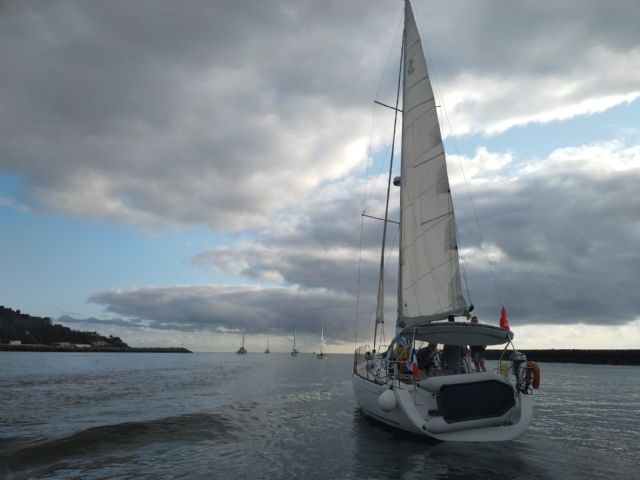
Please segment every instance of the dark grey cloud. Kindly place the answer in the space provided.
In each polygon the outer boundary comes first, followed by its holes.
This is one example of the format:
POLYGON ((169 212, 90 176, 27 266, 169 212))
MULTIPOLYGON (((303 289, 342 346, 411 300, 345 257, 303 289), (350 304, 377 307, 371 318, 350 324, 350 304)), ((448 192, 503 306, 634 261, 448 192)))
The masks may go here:
MULTIPOLYGON (((347 45, 340 41, 358 5, 339 6, 342 17, 332 21, 339 4, 328 4, 319 9, 314 4, 277 2, 192 2, 178 6, 168 2, 113 3, 71 2, 48 4, 28 2, 5 5, 0 27, 2 100, 5 110, 0 148, 0 168, 24 175, 23 201, 30 206, 96 216, 138 225, 171 224, 207 224, 225 229, 261 225, 277 209, 298 200, 321 180, 346 170, 343 148, 366 131, 366 117, 362 117, 361 105, 371 101, 354 82, 344 82, 345 70, 357 68, 368 77, 378 65, 354 62, 354 50, 377 39, 374 31, 347 45)), ((365 12, 359 19, 384 24, 365 12)))
POLYGON ((152 329, 191 331, 205 330, 223 332, 245 330, 249 333, 291 333, 295 327, 302 333, 318 334, 321 326, 325 327, 328 337, 343 340, 352 336, 353 322, 346 320, 353 317, 355 306, 352 296, 331 291, 316 289, 312 290, 293 287, 271 288, 244 286, 231 287, 227 286, 201 285, 202 286, 142 287, 107 291, 92 296, 88 301, 106 306, 108 312, 127 318, 133 316, 142 320, 152 329))
MULTIPOLYGON (((636 251, 640 237, 640 218, 638 214, 640 172, 636 166, 640 160, 638 148, 612 144, 606 147, 575 149, 566 160, 549 159, 540 161, 539 171, 525 173, 507 181, 500 177, 482 181, 474 191, 475 210, 481 221, 481 237, 470 205, 456 195, 457 217, 471 297, 481 315, 490 319, 497 316, 501 303, 505 303, 516 320, 522 323, 547 323, 570 324, 580 322, 605 325, 623 324, 637 319, 640 303, 634 289, 639 281, 640 254, 636 251), (498 251, 498 260, 490 264, 487 257, 498 251), (613 168, 612 164, 627 165, 623 168, 613 168)), ((363 322, 370 316, 376 290, 379 261, 380 230, 371 229, 364 234, 374 236, 364 244, 362 262, 358 265, 359 254, 355 238, 359 233, 358 215, 352 215, 351 228, 334 228, 330 218, 341 218, 341 211, 347 212, 355 196, 339 202, 325 215, 309 218, 301 225, 275 237, 268 235, 241 246, 216 248, 202 253, 193 260, 198 265, 212 265, 256 281, 278 280, 287 285, 298 285, 304 288, 322 288, 353 295, 355 277, 360 266, 363 322), (324 231, 321 242, 317 241, 319 231, 324 231)), ((397 255, 390 253, 387 269, 387 313, 393 318, 397 255)), ((387 243, 393 246, 397 238, 392 230, 387 243)))
POLYGON ((147 328, 146 324, 140 320, 135 318, 98 318, 94 317, 80 318, 66 314, 58 317, 57 321, 68 326, 69 325, 81 325, 119 327, 133 328, 136 329, 147 328))
MULTIPOLYGON (((3 106, 0 133, 0 169, 22 176, 21 202, 29 207, 97 217, 139 226, 208 224, 222 230, 265 226, 273 213, 298 204, 322 182, 348 172, 360 158, 346 147, 367 138, 371 104, 395 33, 399 35, 401 2, 374 3, 363 0, 319 2, 188 1, 177 4, 168 1, 106 2, 96 1, 4 2, 0 19, 0 102, 3 106)), ((502 128, 532 120, 545 121, 612 105, 612 94, 630 98, 637 92, 640 53, 635 40, 640 13, 634 0, 605 6, 601 2, 576 0, 558 5, 493 2, 478 3, 418 4, 415 8, 445 95, 452 99, 450 113, 458 131, 502 128)), ((378 96, 384 101, 392 96, 392 82, 383 80, 378 96)), ((395 53, 389 58, 389 73, 397 59, 395 53)))
MULTIPOLYGON (((638 318, 640 303, 636 291, 640 278, 640 254, 636 248, 640 239, 639 193, 640 169, 608 170, 606 159, 598 169, 580 167, 580 162, 589 163, 589 153, 578 153, 570 164, 555 164, 550 168, 525 176, 506 188, 498 182, 478 193, 477 204, 484 231, 490 232, 491 243, 501 250, 503 257, 495 268, 504 301, 512 304, 513 314, 527 322, 568 323, 581 322, 606 325, 627 323, 638 318)), ((470 267, 470 279, 480 293, 479 298, 497 298, 488 294, 486 286, 479 278, 483 272, 470 267)), ((470 228, 472 220, 468 210, 462 210, 460 217, 463 226, 462 237, 470 228)), ((634 164, 640 160, 636 149, 634 164)), ((615 161, 615 152, 611 152, 611 161, 615 161)))
MULTIPOLYGON (((486 321, 496 320, 501 303, 506 304, 513 325, 549 323, 560 325, 583 323, 595 325, 621 325, 636 320, 640 306, 635 287, 639 281, 640 254, 636 250, 640 240, 639 193, 640 172, 636 167, 640 153, 639 148, 612 144, 595 148, 586 147, 562 154, 568 158, 556 159, 557 151, 538 168, 506 181, 500 177, 472 179, 476 212, 481 220, 485 249, 482 245, 471 208, 456 196, 457 214, 470 293, 478 314, 486 321), (488 259, 490 254, 497 259, 490 265, 488 259)), ((358 264, 358 246, 351 243, 360 234, 359 214, 350 206, 360 195, 353 191, 332 202, 326 201, 321 215, 301 215, 302 221, 237 246, 210 249, 193 259, 197 266, 217 268, 263 284, 276 284, 280 286, 210 286, 150 287, 108 291, 93 296, 90 301, 106 306, 110 313, 149 321, 152 328, 219 331, 245 329, 251 332, 286 332, 295 327, 312 335, 323 324, 333 339, 350 340, 354 332, 358 267, 361 273, 357 331, 359 338, 365 338, 372 327, 379 262, 380 229, 372 228, 364 233, 375 238, 364 243, 362 263, 358 264), (350 228, 342 224, 343 212, 353 213, 350 228), (317 231, 324 231, 319 242, 317 231)), ((398 256, 391 251, 388 259, 385 303, 387 318, 395 318, 395 286, 398 256)), ((319 206, 312 202, 307 208, 312 211, 319 206)), ((396 234, 390 233, 388 241, 392 244, 396 234)))

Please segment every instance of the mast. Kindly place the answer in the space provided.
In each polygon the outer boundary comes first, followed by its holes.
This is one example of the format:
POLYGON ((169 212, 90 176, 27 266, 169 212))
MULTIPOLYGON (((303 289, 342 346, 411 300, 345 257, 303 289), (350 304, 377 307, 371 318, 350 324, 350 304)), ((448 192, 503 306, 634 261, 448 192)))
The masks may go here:
POLYGON ((390 157, 390 161, 384 218, 380 264, 379 279, 376 312, 376 320, 374 330, 374 334, 373 349, 376 350, 376 345, 378 324, 384 324, 384 274, 385 252, 387 226, 388 222, 388 217, 390 194, 392 180, 393 162, 395 147, 395 142, 397 127, 399 99, 400 99, 400 88, 403 68, 404 46, 406 34, 406 24, 403 35, 398 76, 396 102, 394 112, 394 122, 392 142, 390 157))

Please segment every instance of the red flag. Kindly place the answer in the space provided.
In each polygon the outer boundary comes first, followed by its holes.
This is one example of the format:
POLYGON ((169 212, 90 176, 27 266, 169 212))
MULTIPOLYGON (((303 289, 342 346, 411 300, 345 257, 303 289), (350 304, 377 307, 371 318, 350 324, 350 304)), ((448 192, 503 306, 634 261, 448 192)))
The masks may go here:
POLYGON ((420 379, 419 370, 417 363, 413 363, 412 366, 412 373, 415 380, 419 380, 420 379))
POLYGON ((499 323, 500 328, 507 330, 510 330, 509 324, 508 322, 506 308, 505 310, 504 304, 501 309, 501 311, 499 323))
POLYGON ((411 354, 407 360, 407 369, 412 373, 415 380, 419 380, 419 371, 415 349, 413 349, 411 353, 411 354))

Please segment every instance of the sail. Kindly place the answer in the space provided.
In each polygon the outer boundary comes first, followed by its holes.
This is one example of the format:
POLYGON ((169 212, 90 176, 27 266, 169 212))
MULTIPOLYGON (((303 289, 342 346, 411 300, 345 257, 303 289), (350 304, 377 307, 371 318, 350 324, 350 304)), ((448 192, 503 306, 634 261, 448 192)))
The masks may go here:
POLYGON ((427 70, 426 61, 410 3, 405 1, 405 22, 403 88, 403 113, 401 179, 401 226, 399 304, 399 320, 403 319, 407 327, 420 321, 444 319, 448 316, 463 313, 466 309, 466 303, 462 293, 456 229, 444 151, 438 120, 436 103, 427 70))
POLYGON ((323 329, 322 327, 321 334, 320 349, 320 353, 321 355, 325 355, 325 346, 326 346, 323 334, 323 329))

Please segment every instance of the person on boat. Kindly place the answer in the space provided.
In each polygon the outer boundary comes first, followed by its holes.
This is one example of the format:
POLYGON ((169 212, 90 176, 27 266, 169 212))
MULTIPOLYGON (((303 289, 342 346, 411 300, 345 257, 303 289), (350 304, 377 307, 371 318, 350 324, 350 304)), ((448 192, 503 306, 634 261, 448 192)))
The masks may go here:
POLYGON ((437 367, 437 344, 429 342, 427 346, 420 349, 417 354, 417 360, 419 368, 423 370, 427 376, 431 376, 435 375, 435 371, 437 367))
POLYGON ((471 366, 472 362, 471 352, 470 347, 466 345, 462 347, 463 351, 463 373, 471 373, 474 371, 471 366))
POLYGON ((393 360, 396 365, 397 371, 398 374, 405 373, 406 368, 405 367, 406 361, 408 357, 409 351, 409 340, 406 335, 401 334, 404 330, 406 325, 404 321, 400 320, 396 328, 396 344, 394 350, 394 356, 393 360))
POLYGON ((442 359, 444 363, 445 369, 446 374, 457 374, 464 373, 463 366, 464 365, 463 358, 464 352, 462 347, 458 345, 444 345, 442 352, 442 359))
MULTIPOLYGON (((477 346, 471 346, 471 354, 472 358, 475 368, 476 372, 486 372, 485 360, 486 356, 486 346, 482 345, 477 346)), ((478 317, 474 315, 471 319, 471 324, 478 325, 478 317)))

